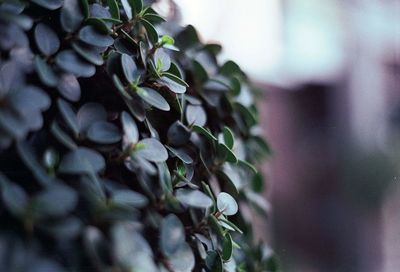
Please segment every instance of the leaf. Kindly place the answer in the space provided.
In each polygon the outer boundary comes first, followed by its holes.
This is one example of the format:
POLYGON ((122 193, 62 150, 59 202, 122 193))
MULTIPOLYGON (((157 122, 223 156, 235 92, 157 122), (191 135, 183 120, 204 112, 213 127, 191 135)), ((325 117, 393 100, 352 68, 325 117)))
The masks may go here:
POLYGON ((104 61, 101 55, 95 47, 89 46, 79 42, 72 42, 72 47, 81 57, 95 65, 101 65, 105 62, 104 61))
POLYGON ((184 145, 184 144, 188 142, 189 139, 191 134, 189 129, 178 120, 173 123, 169 128, 167 133, 168 141, 171 145, 178 146, 184 145))
POLYGON ((168 103, 162 95, 161 95, 156 91, 150 88, 146 87, 141 87, 137 89, 137 94, 146 102, 150 105, 161 110, 165 111, 169 111, 170 107, 168 103))
POLYGON ((115 143, 121 140, 121 135, 119 130, 116 126, 111 123, 104 121, 98 121, 94 123, 88 128, 87 135, 87 137, 92 141, 102 144, 110 144, 115 143))
MULTIPOLYGON (((175 42, 173 38, 171 36, 167 35, 163 35, 161 38, 161 42, 162 44, 166 44, 173 45, 175 42)), ((148 15, 147 13, 146 15, 148 15)))
POLYGON ((57 52, 60 46, 60 41, 57 35, 50 27, 45 24, 41 23, 39 23, 35 28, 34 32, 34 36, 36 44, 37 44, 38 48, 44 55, 49 56, 57 52))
POLYGON ((35 64, 36 70, 41 81, 46 85, 50 87, 54 87, 58 84, 58 79, 56 75, 53 71, 52 69, 40 56, 36 55, 34 60, 35 64))
POLYGON ((203 134, 209 141, 214 142, 218 141, 216 137, 213 135, 212 134, 209 130, 201 126, 195 125, 192 127, 193 131, 203 134))
POLYGON ((67 99, 71 101, 75 102, 79 100, 81 96, 81 89, 78 81, 74 75, 70 74, 63 74, 58 82, 57 88, 60 94, 67 99))
POLYGON ((60 183, 55 183, 39 193, 33 200, 34 210, 37 216, 41 217, 44 216, 64 216, 74 209, 77 204, 78 198, 77 193, 71 188, 67 186, 60 183))
POLYGON ((89 25, 84 27, 79 31, 79 39, 84 42, 90 45, 102 47, 107 47, 113 44, 114 41, 113 38, 108 35, 100 33, 94 26, 89 25))
POLYGON ((50 129, 51 132, 55 138, 65 146, 71 150, 77 149, 78 148, 77 146, 71 138, 61 129, 57 123, 57 122, 54 121, 51 126, 50 129))
POLYGON ((170 256, 169 262, 172 269, 177 272, 191 272, 195 266, 195 258, 192 250, 190 246, 186 243, 184 243, 174 255, 170 256))
POLYGON ((50 10, 54 10, 60 8, 62 6, 64 1, 62 0, 51 0, 53 1, 45 0, 30 0, 33 2, 45 8, 50 10))
POLYGON ((114 74, 113 77, 113 81, 115 86, 119 92, 122 97, 128 101, 133 99, 130 94, 126 92, 125 88, 120 80, 116 74, 114 74))
POLYGON ((228 162, 237 163, 238 161, 238 160, 236 156, 233 152, 228 146, 223 143, 218 143, 217 150, 218 148, 218 155, 223 159, 228 162))
POLYGON ((156 44, 158 40, 158 35, 157 31, 153 25, 148 21, 142 17, 141 22, 145 28, 149 39, 151 43, 156 44))
POLYGON ((79 148, 68 153, 63 157, 58 169, 60 173, 71 174, 88 174, 101 171, 105 167, 105 163, 104 159, 100 154, 93 150, 89 149, 85 147, 79 147, 79 148))
POLYGON ((230 149, 232 149, 234 145, 234 137, 233 133, 229 128, 225 126, 223 130, 223 137, 225 145, 230 149))
POLYGON ((61 51, 61 52, 57 54, 55 61, 58 66, 65 71, 73 74, 78 76, 89 77, 95 74, 95 67, 92 65, 84 61, 77 56, 73 50, 67 50, 61 51))
POLYGON ((207 254, 207 256, 205 261, 207 268, 214 272, 223 272, 223 263, 221 257, 217 251, 209 251, 207 254))
POLYGON ((169 55, 167 53, 166 54, 162 48, 158 48, 154 54, 154 63, 156 64, 157 70, 164 72, 170 69, 171 64, 171 60, 169 55))
MULTIPOLYGON (((89 26, 93 26, 96 31, 100 34, 106 35, 111 33, 110 29, 108 25, 112 26, 112 22, 109 22, 105 20, 106 18, 88 17, 85 22, 89 26)), ((107 19, 112 19, 110 18, 109 18, 107 19)))
POLYGON ((62 117, 74 134, 76 137, 79 133, 79 129, 78 120, 74 110, 70 104, 65 101, 61 99, 58 99, 57 102, 58 107, 62 117))
POLYGON ((221 192, 217 197, 217 209, 225 215, 232 215, 236 214, 238 210, 238 206, 235 200, 232 196, 227 193, 223 192, 221 192))
POLYGON ((122 6, 129 21, 130 20, 131 20, 133 16, 132 13, 132 9, 130 4, 128 0, 121 0, 122 6))
POLYGON ((123 69, 124 74, 127 81, 131 83, 132 82, 136 81, 140 75, 140 74, 136 65, 132 57, 126 54, 122 54, 121 57, 121 65, 123 69))
POLYGON ((203 126, 206 124, 207 118, 206 113, 202 106, 196 105, 192 105, 188 104, 186 108, 186 119, 188 124, 191 125, 203 126))
POLYGON ((165 86, 169 88, 172 92, 180 94, 186 92, 186 87, 183 85, 165 76, 163 76, 157 80, 158 83, 165 86))
POLYGON ((93 102, 89 102, 83 105, 82 105, 77 114, 77 120, 79 128, 79 132, 85 134, 89 128, 92 124, 98 121, 105 121, 107 118, 107 113, 103 106, 101 104, 93 102))
POLYGON ((251 183, 253 191, 260 193, 264 191, 264 179, 261 173, 259 172, 252 177, 251 183))
POLYGON ((185 231, 183 225, 176 215, 172 214, 167 215, 161 222, 160 231, 160 248, 163 254, 168 257, 173 256, 185 243, 185 231))
POLYGON ((136 15, 142 12, 143 6, 143 0, 128 0, 130 5, 131 5, 132 9, 134 10, 135 14, 136 15))
POLYGON ((111 201, 113 205, 116 205, 120 207, 129 209, 134 208, 142 208, 148 205, 148 199, 143 195, 139 193, 129 190, 117 190, 112 193, 111 201))
POLYGON ((139 138, 139 134, 137 126, 135 122, 132 118, 128 113, 124 111, 121 115, 121 120, 124 133, 124 141, 126 141, 128 143, 133 143, 133 144, 137 143, 139 138))
POLYGON ((157 139, 151 138, 147 138, 138 142, 137 146, 139 146, 140 147, 135 150, 135 154, 149 161, 154 162, 162 162, 167 160, 168 158, 168 153, 166 149, 157 139))
POLYGON ((164 72, 163 75, 164 76, 172 80, 177 83, 186 87, 190 87, 189 86, 184 80, 177 76, 168 72, 164 72))
POLYGON ((193 163, 193 159, 182 149, 178 149, 171 147, 167 146, 167 150, 168 148, 172 153, 173 154, 180 159, 183 163, 188 164, 189 164, 193 163))
POLYGON ((64 0, 64 3, 61 9, 60 18, 61 25, 63 29, 67 32, 74 32, 78 29, 82 22, 84 18, 84 16, 81 10, 78 0, 64 0))
POLYGON ((15 183, 10 181, 0 172, 0 178, 1 196, 4 204, 11 213, 17 216, 21 216, 25 211, 27 207, 28 201, 28 197, 26 193, 23 188, 15 183))
POLYGON ((112 18, 117 19, 119 20, 120 18, 120 13, 118 5, 116 1, 117 0, 107 0, 107 4, 109 8, 112 18))
POLYGON ((202 192, 198 190, 184 189, 178 189, 176 192, 176 197, 178 201, 185 205, 187 205, 196 208, 200 208, 205 209, 210 207, 214 204, 211 198, 202 192))
POLYGON ((224 238, 223 243, 222 252, 222 256, 221 256, 224 261, 228 261, 231 259, 233 251, 233 246, 231 234, 227 233, 224 238))

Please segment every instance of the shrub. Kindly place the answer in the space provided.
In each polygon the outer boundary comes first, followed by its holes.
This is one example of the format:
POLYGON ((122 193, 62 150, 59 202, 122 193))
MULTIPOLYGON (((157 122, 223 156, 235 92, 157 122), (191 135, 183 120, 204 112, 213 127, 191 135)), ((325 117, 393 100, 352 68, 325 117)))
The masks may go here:
POLYGON ((5 0, 0 5, 0 184, 1 192, 0 221, 0 271, 145 271, 268 271, 276 269, 276 264, 267 246, 254 240, 250 212, 252 207, 265 214, 267 205, 259 193, 263 190, 263 176, 254 168, 269 151, 268 146, 259 133, 255 91, 238 65, 231 61, 218 66, 217 55, 222 49, 218 44, 202 44, 192 26, 181 29, 173 22, 163 29, 161 24, 164 20, 156 11, 139 0, 104 1, 72 0, 5 0), (159 30, 170 35, 159 36, 159 30))

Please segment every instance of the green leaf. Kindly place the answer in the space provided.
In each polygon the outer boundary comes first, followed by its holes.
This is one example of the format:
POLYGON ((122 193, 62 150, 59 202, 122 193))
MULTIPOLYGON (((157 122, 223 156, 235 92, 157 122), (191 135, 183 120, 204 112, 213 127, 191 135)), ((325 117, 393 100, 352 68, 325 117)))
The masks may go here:
POLYGON ((50 27, 45 24, 41 23, 39 23, 35 28, 34 32, 34 36, 36 44, 37 44, 38 48, 44 55, 49 56, 57 52, 60 47, 60 41, 56 33, 50 27))
POLYGON ((128 100, 132 100, 132 97, 126 91, 122 83, 118 77, 118 76, 114 74, 113 76, 113 80, 114 84, 119 92, 123 98, 128 100))
POLYGON ((164 18, 157 14, 153 13, 147 13, 142 17, 144 18, 151 23, 157 24, 160 23, 167 21, 164 18))
POLYGON ((173 38, 171 36, 167 35, 163 35, 161 38, 161 43, 162 45, 166 44, 173 45, 175 42, 173 38))
POLYGON ((117 0, 107 0, 107 4, 109 8, 109 10, 112 16, 112 18, 119 20, 120 18, 120 13, 118 5, 116 1, 117 0))
POLYGON ((110 144, 115 143, 121 140, 121 135, 119 130, 116 126, 111 123, 104 121, 97 121, 92 124, 88 129, 87 134, 88 139, 97 143, 102 144, 110 144))
POLYGON ((213 272, 223 272, 223 263, 220 254, 219 255, 218 251, 209 251, 208 253, 207 251, 207 256, 205 262, 208 269, 213 272))
POLYGON ((241 234, 243 234, 243 232, 240 228, 230 221, 224 218, 220 218, 219 220, 230 227, 234 230, 240 233, 241 234))
POLYGON ((213 215, 211 213, 208 217, 208 221, 212 229, 216 232, 219 237, 223 238, 224 236, 224 232, 220 224, 219 225, 218 219, 213 215))
POLYGON ((66 147, 71 150, 77 149, 78 148, 74 141, 63 131, 57 123, 55 120, 51 125, 50 130, 54 137, 66 147))
POLYGON ((223 159, 228 162, 237 163, 238 161, 238 160, 236 156, 233 152, 228 146, 223 143, 218 143, 217 150, 218 148, 218 155, 223 159))
POLYGON ((141 22, 145 28, 149 39, 152 44, 156 44, 158 41, 158 35, 157 31, 153 25, 148 21, 142 17, 141 22))
POLYGON ((61 9, 60 18, 61 25, 63 29, 67 32, 74 32, 78 29, 82 22, 84 18, 84 16, 81 10, 81 8, 78 0, 64 0, 64 3, 61 9))
POLYGON ((233 246, 231 234, 227 233, 224 238, 223 242, 222 253, 222 258, 224 261, 228 261, 231 259, 233 251, 233 246))
POLYGON ((225 126, 223 130, 223 136, 225 145, 230 149, 232 149, 234 145, 234 137, 233 133, 229 128, 225 126))
POLYGON ((89 5, 88 0, 81 0, 80 3, 81 1, 81 5, 83 12, 82 10, 84 17, 84 18, 88 18, 89 16, 89 5))
POLYGON ((207 129, 201 126, 195 125, 192 127, 193 131, 197 132, 205 136, 208 140, 212 142, 216 142, 218 141, 216 137, 207 129))
POLYGON ((207 116, 205 111, 202 106, 198 105, 192 105, 188 104, 186 108, 186 119, 189 126, 195 125, 200 126, 200 127, 205 125, 207 120, 207 116))
POLYGON ((58 79, 56 75, 53 71, 51 67, 42 59, 41 60, 40 56, 36 55, 34 60, 35 64, 36 70, 41 81, 46 85, 50 87, 55 87, 58 83, 58 79))
POLYGON ((85 147, 79 147, 79 148, 68 153, 63 157, 58 169, 60 173, 71 174, 90 174, 94 172, 98 172, 104 169, 105 165, 104 158, 100 154, 93 150, 89 149, 85 147))
POLYGON ((205 209, 210 207, 214 204, 211 198, 202 192, 198 190, 186 189, 178 189, 176 192, 176 197, 178 201, 185 205, 187 205, 194 208, 198 208, 205 209))
POLYGON ((136 15, 140 14, 142 12, 143 6, 143 0, 128 0, 130 5, 132 6, 130 7, 134 10, 135 14, 136 15))
POLYGON ((221 192, 217 197, 217 209, 225 215, 232 215, 236 214, 238 210, 238 206, 235 200, 232 196, 227 193, 223 192, 221 192))
POLYGON ((121 120, 124 133, 124 141, 128 142, 129 143, 133 143, 133 144, 137 143, 139 138, 139 134, 137 126, 135 122, 132 118, 128 113, 124 111, 121 115, 121 120))
POLYGON ((183 225, 177 216, 173 214, 170 214, 164 218, 161 222, 160 233, 160 247, 161 251, 165 256, 169 257, 174 255, 185 243, 185 231, 183 225))
POLYGON ((148 199, 143 195, 137 192, 129 190, 125 190, 119 189, 121 190, 117 190, 112 193, 111 202, 112 204, 122 208, 130 209, 135 208, 142 208, 148 205, 148 199))
POLYGON ((89 25, 84 27, 79 31, 79 39, 84 42, 90 45, 102 47, 106 47, 112 45, 114 41, 113 38, 108 35, 103 34, 96 30, 97 29, 93 26, 89 25))
POLYGON ((150 88, 146 87, 141 87, 137 89, 137 94, 146 102, 150 105, 158 109, 165 111, 169 111, 170 107, 168 103, 162 95, 161 95, 156 91, 150 88))
POLYGON ((168 153, 164 146, 156 139, 152 138, 147 138, 138 142, 137 146, 141 147, 137 150, 135 150, 135 154, 149 161, 156 162, 162 162, 167 160, 168 158, 168 153))

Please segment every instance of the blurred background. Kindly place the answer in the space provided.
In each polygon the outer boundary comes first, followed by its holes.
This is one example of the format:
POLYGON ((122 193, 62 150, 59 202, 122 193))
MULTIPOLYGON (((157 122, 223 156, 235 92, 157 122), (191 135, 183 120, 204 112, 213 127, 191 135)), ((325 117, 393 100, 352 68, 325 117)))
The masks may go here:
MULTIPOLYGON (((180 10, 177 15, 184 26, 190 23, 197 28, 204 42, 220 42, 224 49, 221 60, 231 59, 235 60, 265 94, 265 100, 260 102, 261 116, 264 131, 275 153, 263 169, 268 179, 268 189, 265 194, 273 206, 269 223, 260 225, 260 237, 269 241, 280 258, 284 271, 393 272, 400 271, 400 24, 400 0, 394 0, 220 0, 175 0, 180 10)), ((166 9, 169 1, 159 1, 158 10, 166 9)))

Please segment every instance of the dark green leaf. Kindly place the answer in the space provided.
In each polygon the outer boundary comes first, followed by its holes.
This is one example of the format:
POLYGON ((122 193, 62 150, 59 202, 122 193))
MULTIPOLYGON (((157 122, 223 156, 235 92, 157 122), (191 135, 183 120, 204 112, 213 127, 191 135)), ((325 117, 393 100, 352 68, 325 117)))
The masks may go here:
POLYGON ((233 133, 229 128, 225 126, 223 130, 223 137, 225 145, 230 149, 232 149, 234 145, 234 137, 233 133))
POLYGON ((107 0, 107 3, 111 14, 114 19, 118 19, 119 21, 120 17, 120 13, 118 5, 116 1, 117 0, 107 0))
POLYGON ((188 164, 194 163, 193 162, 193 160, 183 149, 175 148, 167 146, 167 147, 171 152, 173 154, 180 159, 183 163, 188 164))
POLYGON ((222 254, 222 258, 224 261, 228 261, 231 259, 233 251, 233 246, 231 234, 227 233, 224 238, 223 243, 222 254))
POLYGON ((136 15, 142 12, 143 6, 143 0, 128 0, 130 5, 131 5, 132 10, 135 12, 135 16, 136 15))
POLYGON ((218 154, 220 157, 228 162, 237 163, 238 161, 237 157, 236 156, 233 152, 228 146, 223 143, 218 143, 217 150, 218 150, 218 154))
POLYGON ((27 207, 28 201, 28 197, 23 188, 15 183, 8 180, 4 175, 0 173, 0 178, 1 196, 4 204, 12 214, 20 216, 24 213, 27 207))
POLYGON ((172 92, 180 94, 186 92, 186 87, 183 85, 165 76, 163 76, 157 80, 157 82, 169 88, 172 92))
POLYGON ((179 146, 183 145, 188 142, 188 141, 190 137, 190 130, 184 125, 179 121, 175 121, 170 127, 167 132, 168 142, 172 145, 179 146))
POLYGON ((201 126, 195 125, 192 127, 193 131, 200 133, 205 136, 208 140, 212 142, 216 142, 217 140, 217 138, 207 129, 201 126))
POLYGON ((104 47, 112 45, 114 41, 113 38, 108 35, 102 33, 97 30, 94 26, 89 25, 84 27, 79 31, 79 36, 80 40, 90 45, 102 47, 104 47))
POLYGON ((137 89, 137 94, 146 102, 150 105, 161 110, 165 111, 169 111, 170 107, 168 103, 162 95, 161 95, 156 91, 150 88, 146 87, 141 87, 137 89))
POLYGON ((77 149, 77 146, 71 138, 61 129, 57 123, 57 122, 54 121, 51 126, 50 129, 51 132, 55 138, 59 141, 65 146, 71 150, 77 149))
POLYGON ((85 104, 79 109, 79 110, 77 114, 77 119, 79 127, 79 132, 84 134, 92 124, 98 121, 105 121, 107 118, 107 113, 103 106, 101 104, 93 102, 89 102, 85 104))
POLYGON ((98 121, 94 123, 88 128, 87 135, 87 137, 92 141, 102 144, 110 144, 115 143, 121 140, 121 135, 119 130, 116 126, 111 123, 104 121, 98 121))
POLYGON ((59 47, 60 47, 60 43, 59 39, 57 35, 50 27, 45 24, 41 23, 39 23, 35 28, 34 35, 35 41, 39 49, 43 54, 48 56, 53 54, 58 51, 59 47))
POLYGON ((153 44, 156 44, 158 40, 158 35, 157 31, 153 25, 148 21, 142 17, 141 22, 145 28, 149 39, 153 44))
MULTIPOLYGON (((90 17, 85 20, 86 24, 95 27, 93 28, 101 34, 106 35, 110 33, 110 29, 108 25, 111 23, 106 21, 102 18, 90 17)), ((112 18, 107 18, 110 19, 112 18)), ((107 19, 106 17, 105 19, 107 19)))

